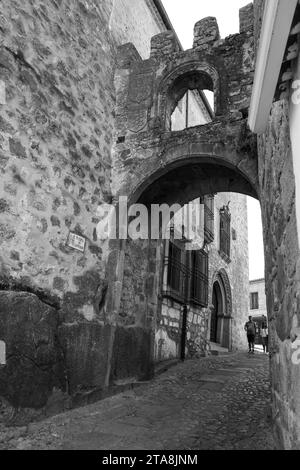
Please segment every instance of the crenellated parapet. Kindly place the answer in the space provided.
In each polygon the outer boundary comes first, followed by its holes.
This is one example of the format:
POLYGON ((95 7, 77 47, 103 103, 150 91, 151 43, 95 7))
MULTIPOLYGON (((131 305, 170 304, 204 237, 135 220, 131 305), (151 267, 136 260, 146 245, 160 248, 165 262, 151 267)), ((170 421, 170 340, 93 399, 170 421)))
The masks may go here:
POLYGON ((121 110, 118 100, 118 113, 126 122, 127 135, 150 131, 153 127, 162 131, 170 131, 170 115, 179 100, 188 89, 205 90, 213 91, 215 96, 215 116, 233 115, 237 118, 246 116, 250 101, 254 74, 253 19, 253 5, 251 4, 240 10, 240 33, 221 39, 216 19, 212 17, 205 18, 196 23, 194 30, 193 48, 186 51, 180 50, 177 39, 172 31, 163 32, 152 38, 150 58, 142 61, 137 52, 128 44, 121 47, 119 51, 119 67, 116 76, 118 86, 118 76, 127 76, 127 89, 124 88, 124 82, 121 83, 122 92, 126 94, 126 102, 121 110))

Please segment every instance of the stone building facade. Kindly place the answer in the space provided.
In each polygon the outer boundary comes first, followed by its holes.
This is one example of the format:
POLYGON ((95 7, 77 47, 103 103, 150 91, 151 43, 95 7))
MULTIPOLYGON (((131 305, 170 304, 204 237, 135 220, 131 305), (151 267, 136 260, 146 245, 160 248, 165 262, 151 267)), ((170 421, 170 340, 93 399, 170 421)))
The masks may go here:
MULTIPOLYGON (((246 339, 244 331, 244 324, 247 318, 247 310, 248 288, 247 281, 249 273, 248 259, 247 205, 245 196, 231 193, 219 193, 213 197, 213 238, 209 244, 207 278, 208 288, 208 304, 204 307, 187 302, 186 351, 186 356, 204 355, 216 347, 215 343, 220 346, 231 351, 246 348, 246 339), (220 248, 220 210, 230 204, 231 221, 230 232, 230 259, 225 258, 220 248)), ((181 349, 182 329, 184 310, 184 302, 180 302, 171 295, 164 294, 165 284, 162 293, 162 299, 158 316, 159 324, 156 329, 155 338, 155 359, 159 361, 166 359, 177 358, 181 356, 181 349)), ((165 258, 163 283, 167 284, 167 278, 169 243, 166 241, 164 254, 165 258)))
POLYGON ((139 344, 133 339, 132 351, 130 330, 126 338, 117 330, 119 349, 111 346, 112 328, 100 314, 107 288, 105 273, 106 246, 100 246, 97 239, 97 209, 100 204, 111 202, 111 150, 115 137, 115 109, 116 99, 114 77, 118 46, 131 40, 145 59, 149 53, 151 36, 167 29, 152 1, 90 1, 61 1, 3 2, 0 18, 1 27, 0 78, 5 87, 5 100, 1 101, 0 128, 1 132, 0 227, 0 338, 6 345, 6 366, 0 369, 0 394, 17 407, 44 407, 52 395, 64 393, 74 397, 88 397, 93 392, 98 393, 110 384, 110 363, 117 375, 119 368, 130 374, 120 359, 124 347, 128 358, 136 356, 138 364, 148 364, 147 339, 145 347, 143 333, 138 332, 139 344), (85 252, 73 250, 67 243, 70 231, 85 238, 85 252), (139 354, 139 347, 145 348, 147 352, 139 354))
MULTIPOLYGON (((167 19, 157 0, 89 0, 70 3, 65 0, 46 2, 13 0, 1 3, 0 24, 1 43, 0 54, 1 106, 0 129, 0 215, 0 307, 1 357, 6 344, 6 364, 0 366, 0 394, 16 407, 41 408, 60 396, 72 397, 73 404, 99 395, 117 380, 148 377, 152 371, 162 280, 163 245, 150 240, 134 241, 114 240, 98 243, 99 205, 112 202, 117 206, 119 195, 128 196, 131 203, 141 202, 146 205, 178 202, 183 205, 197 198, 217 193, 235 192, 256 197, 261 201, 265 245, 267 306, 269 321, 274 423, 281 446, 290 449, 300 449, 300 424, 299 365, 293 356, 299 340, 299 161, 299 107, 292 100, 294 80, 299 78, 299 9, 297 0, 271 2, 255 1, 240 11, 240 33, 221 40, 215 18, 206 18, 195 25, 193 49, 181 52, 175 33, 166 30, 167 19), (211 122, 175 132, 171 126, 174 108, 187 92, 206 89, 214 92, 215 106, 211 122), (271 83, 280 78, 270 104, 264 129, 258 128, 259 138, 248 129, 250 100, 263 104, 270 99, 271 83), (280 71, 266 74, 268 80, 255 80, 254 73, 271 67, 280 47, 286 47, 280 71), (266 43, 276 50, 267 62, 262 60, 266 43)), ((218 300, 221 291, 227 292, 230 306, 229 283, 234 292, 237 275, 228 283, 230 266, 211 278, 218 283, 214 296, 218 300)), ((229 336, 227 313, 221 323, 225 336, 216 328, 217 340, 229 336)), ((238 328, 236 324, 231 337, 234 344, 238 328)))
POLYGON ((249 286, 250 293, 249 304, 249 315, 254 316, 259 316, 263 315, 267 316, 266 294, 265 293, 265 279, 259 279, 250 281, 249 286))
MULTIPOLYGON (((121 258, 114 242, 100 241, 97 229, 99 221, 99 205, 114 202, 118 170, 117 153, 124 143, 120 129, 121 90, 127 79, 126 62, 131 63, 130 54, 147 62, 150 54, 160 53, 151 38, 171 27, 159 2, 150 0, 79 0, 71 5, 63 0, 47 3, 37 0, 26 3, 16 0, 2 4, 1 16, 0 81, 4 87, 5 99, 1 101, 0 133, 0 164, 1 168, 0 193, 0 340, 6 351, 0 367, 0 395, 17 408, 54 408, 64 402, 68 406, 101 397, 109 387, 120 380, 134 380, 151 376, 153 366, 158 300, 159 275, 163 256, 161 244, 145 241, 141 243, 128 242, 121 258), (135 46, 122 46, 130 52, 124 63, 118 47, 129 42, 135 46), (114 279, 116 265, 123 282, 114 279), (119 300, 118 312, 113 306, 119 300)), ((238 265, 247 272, 247 242, 244 230, 246 217, 244 196, 217 196, 216 208, 231 199, 232 219, 239 237, 233 244, 231 264, 221 260, 215 244, 210 257, 210 284, 217 282, 232 293, 232 343, 228 347, 239 347, 239 312, 243 310, 243 291, 247 299, 247 283, 233 274, 238 265)), ((184 129, 179 119, 186 118, 187 101, 190 112, 187 125, 202 124, 212 118, 202 93, 192 89, 172 120, 184 129)), ((188 327, 187 338, 190 351, 194 351, 194 344, 202 351, 208 339, 210 313, 208 309, 200 323, 196 311, 188 327)), ((125 147, 121 152, 124 160, 132 158, 125 147)), ((141 107, 139 99, 143 100, 136 89, 136 109, 141 107)))

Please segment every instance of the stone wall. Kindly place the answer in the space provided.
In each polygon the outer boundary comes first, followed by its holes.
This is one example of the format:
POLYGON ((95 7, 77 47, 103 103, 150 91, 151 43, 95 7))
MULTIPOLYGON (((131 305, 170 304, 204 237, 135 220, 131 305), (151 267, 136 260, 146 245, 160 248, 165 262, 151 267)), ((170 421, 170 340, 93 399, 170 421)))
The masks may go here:
POLYGON ((265 280, 263 279, 259 279, 261 280, 256 280, 250 281, 249 289, 250 291, 250 296, 252 292, 253 293, 258 293, 258 309, 251 309, 251 304, 249 298, 249 315, 257 316, 262 315, 267 315, 266 297, 265 290, 265 280))
MULTIPOLYGON (((171 298, 163 296, 156 316, 155 335, 154 360, 157 362, 181 357, 181 349, 183 329, 183 316, 184 312, 183 305, 171 298)), ((202 308, 191 304, 187 305, 185 357, 195 357, 205 356, 209 349, 208 331, 209 319, 209 308, 202 308)), ((162 285, 159 294, 161 295, 162 285)))
MULTIPOLYGON (((265 270, 267 305, 269 324, 269 337, 271 361, 271 372, 273 403, 272 403, 276 434, 280 445, 286 449, 300 449, 300 396, 299 392, 300 382, 300 368, 293 358, 295 351, 293 344, 299 335, 300 289, 299 251, 296 214, 295 213, 295 182, 290 133, 290 96, 273 104, 266 132, 259 137, 258 147, 259 153, 259 165, 260 195, 262 212, 266 266, 265 270)), ((263 1, 256 1, 256 25, 261 25, 263 1)), ((259 27, 257 27, 255 43, 259 44, 259 27)))
MULTIPOLYGON (((137 183, 148 176, 141 163, 148 159, 147 143, 152 149, 151 170, 160 168, 171 152, 191 145, 190 136, 195 137, 196 152, 216 155, 219 163, 225 161, 247 178, 232 178, 233 170, 213 169, 215 189, 241 188, 246 193, 256 194, 256 164, 252 138, 247 131, 243 113, 248 104, 253 76, 252 46, 253 40, 251 30, 220 41, 215 20, 207 25, 212 35, 201 42, 204 24, 200 22, 195 29, 195 48, 191 53, 195 72, 200 55, 207 55, 203 74, 210 72, 215 59, 217 70, 227 70, 221 91, 216 70, 206 86, 216 85, 218 120, 203 130, 204 138, 195 130, 179 133, 175 139, 166 133, 162 142, 166 151, 163 157, 159 149, 161 124, 144 110, 150 105, 152 65, 160 78, 160 64, 166 60, 166 53, 178 50, 171 33, 149 39, 165 29, 150 0, 89 0, 70 3, 66 0, 54 0, 50 2, 13 0, 3 3, 0 18, 0 78, 6 86, 6 104, 1 106, 0 131, 0 217, 0 341, 6 342, 7 364, 0 369, 0 394, 17 407, 46 408, 54 391, 63 398, 72 396, 69 405, 101 396, 104 389, 120 380, 145 378, 151 376, 154 342, 154 327, 159 301, 158 297, 160 246, 150 242, 131 247, 137 258, 125 255, 125 265, 111 262, 117 255, 108 244, 100 242, 96 228, 99 221, 97 209, 101 203, 110 203, 125 181, 137 183), (133 159, 123 130, 134 133, 145 118, 152 133, 146 144, 138 136, 139 150, 133 159), (130 118, 122 123, 122 93, 127 85, 135 101, 129 107, 130 118), (66 245, 70 230, 85 239, 85 252, 77 251, 66 245), (125 273, 121 309, 109 310, 107 299, 116 299, 122 282, 122 265, 125 273), (110 271, 118 273, 117 286, 108 284, 110 271), (135 45, 122 48, 129 54, 119 54, 116 47, 129 41, 135 45), (132 64, 135 70, 129 83, 128 70, 132 64), (152 43, 150 60, 140 61, 147 57, 152 43), (233 77, 229 70, 237 72, 233 77)), ((195 339, 199 322, 195 316, 190 316, 188 341, 195 339)), ((187 66, 190 56, 178 51, 174 64, 187 66)), ((191 196, 202 175, 197 172, 191 196)), ((211 183, 211 174, 207 172, 206 189, 211 183)), ((177 184, 184 190, 180 177, 177 184)), ((136 144, 133 134, 132 145, 136 144)))
POLYGON ((299 365, 292 363, 293 345, 299 331, 300 291, 299 264, 299 251, 296 222, 295 207, 295 188, 289 126, 289 107, 287 101, 281 101, 274 104, 267 132, 259 138, 259 165, 266 265, 265 271, 266 277, 266 289, 269 324, 273 401, 273 413, 279 440, 287 448, 299 448, 300 440, 299 417, 300 413, 299 390, 300 377, 299 372, 299 365))
MULTIPOLYGON (((249 288, 248 284, 249 274, 248 247, 247 201, 245 196, 231 193, 219 193, 215 199, 215 239, 210 252, 210 280, 212 284, 216 273, 222 269, 226 270, 230 283, 232 298, 231 342, 230 347, 233 350, 242 350, 247 348, 246 336, 244 330, 244 325, 247 321, 248 309, 249 288), (231 228, 236 232, 234 237, 231 229, 231 254, 229 263, 221 257, 219 253, 220 245, 220 220, 219 211, 223 206, 229 204, 231 215, 231 228)), ((212 296, 212 286, 211 287, 210 296, 212 296)))
MULTIPOLYGON (((175 203, 184 204, 202 195, 220 192, 234 191, 256 196, 258 190, 256 140, 247 130, 247 109, 249 105, 254 74, 253 35, 253 19, 241 23, 241 33, 221 40, 215 18, 206 18, 195 25, 193 50, 179 51, 175 36, 170 32, 160 34, 152 38, 150 60, 143 60, 131 44, 119 49, 119 66, 116 74, 117 96, 116 120, 118 131, 118 138, 113 150, 113 191, 116 196, 128 195, 131 202, 145 203, 150 210, 150 204, 175 203), (179 131, 171 131, 171 116, 175 106, 185 93, 192 89, 209 89, 214 92, 216 117, 212 122, 179 131)), ((129 243, 124 250, 124 271, 123 290, 117 276, 112 291, 117 299, 122 292, 122 298, 119 313, 127 321, 137 321, 136 311, 150 325, 156 329, 156 359, 179 355, 180 332, 182 319, 179 304, 170 305, 165 300, 153 301, 149 310, 149 299, 159 298, 161 291, 161 271, 154 268, 155 261, 160 260, 153 251, 148 261, 152 268, 147 272, 146 245, 142 242, 129 243), (148 293, 144 299, 143 291, 148 293)), ((237 348, 246 347, 246 340, 243 328, 248 312, 248 253, 245 197, 230 194, 230 199, 234 208, 233 223, 238 237, 232 244, 232 259, 230 265, 220 258, 217 245, 213 248, 210 284, 210 300, 212 295, 213 278, 220 269, 230 273, 231 310, 224 322, 228 330, 226 334, 232 337, 231 347, 237 348)), ((193 315, 190 346, 203 336, 200 329, 204 328, 202 346, 205 350, 208 330, 207 312, 198 312, 200 323, 193 315)), ((245 16, 252 15, 252 7, 248 7, 245 16)), ((115 265, 111 263, 111 272, 116 273, 115 265)), ((111 310, 118 312, 117 301, 111 310)), ((121 255, 117 264, 122 265, 121 255)), ((217 224, 216 233, 220 230, 217 224)))
POLYGON ((149 38, 165 30, 166 27, 156 9, 152 0, 114 0, 109 23, 109 27, 117 44, 124 44, 129 42, 135 45, 137 50, 143 59, 147 59, 150 55, 150 43, 149 38))
MULTIPOLYGON (((248 260, 247 202, 245 196, 231 193, 220 193, 215 196, 215 213, 214 229, 215 239, 210 246, 209 257, 209 285, 208 289, 209 299, 207 308, 194 307, 188 304, 187 335, 187 347, 186 352, 187 356, 204 355, 210 350, 210 331, 211 311, 209 307, 212 303, 213 286, 218 274, 223 270, 227 273, 230 291, 230 311, 226 311, 226 305, 223 313, 229 315, 231 319, 219 318, 220 328, 223 321, 223 328, 229 327, 229 331, 221 333, 219 338, 221 345, 233 350, 240 350, 248 348, 243 324, 247 321, 248 309, 249 287, 248 282, 249 277, 248 260), (225 261, 220 254, 220 223, 219 210, 230 201, 230 209, 232 218, 231 229, 235 231, 235 235, 231 232, 231 258, 230 262, 225 261)), ((161 360, 180 357, 180 348, 182 332, 182 324, 183 306, 174 300, 163 298, 158 315, 156 332, 155 351, 155 360, 161 360)), ((227 295, 224 291, 224 301, 227 295)))
POLYGON ((110 363, 114 379, 123 374, 121 365, 115 365, 123 355, 123 364, 132 360, 126 353, 127 344, 132 349, 137 345, 142 357, 132 364, 128 373, 145 376, 144 359, 150 351, 143 331, 126 332, 122 325, 116 329, 107 321, 104 308, 107 285, 105 270, 108 246, 99 242, 97 235, 97 205, 111 202, 111 149, 115 140, 115 101, 114 75, 118 45, 132 40, 142 56, 147 57, 152 36, 166 29, 151 1, 114 0, 92 0, 71 2, 60 0, 49 2, 12 0, 1 5, 0 26, 0 78, 5 84, 7 104, 1 106, 0 131, 0 247, 0 339, 6 343, 7 365, 0 370, 1 395, 9 399, 14 406, 41 407, 46 405, 53 390, 58 389, 75 397, 104 389, 110 382, 110 363), (87 244, 83 253, 66 246, 70 230, 84 237, 87 244), (113 343, 115 337, 119 343, 118 349, 113 343))

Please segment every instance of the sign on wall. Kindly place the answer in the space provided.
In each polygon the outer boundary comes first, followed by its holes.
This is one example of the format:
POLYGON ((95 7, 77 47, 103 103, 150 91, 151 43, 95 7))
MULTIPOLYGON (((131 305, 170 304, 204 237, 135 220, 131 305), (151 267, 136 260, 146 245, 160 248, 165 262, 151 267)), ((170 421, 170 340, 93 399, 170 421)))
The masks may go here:
POLYGON ((5 342, 1 341, 0 342, 0 365, 6 365, 6 346, 5 342))
POLYGON ((74 233, 75 232, 70 232, 68 237, 67 244, 70 247, 78 251, 83 252, 85 251, 86 239, 83 237, 79 235, 74 233))

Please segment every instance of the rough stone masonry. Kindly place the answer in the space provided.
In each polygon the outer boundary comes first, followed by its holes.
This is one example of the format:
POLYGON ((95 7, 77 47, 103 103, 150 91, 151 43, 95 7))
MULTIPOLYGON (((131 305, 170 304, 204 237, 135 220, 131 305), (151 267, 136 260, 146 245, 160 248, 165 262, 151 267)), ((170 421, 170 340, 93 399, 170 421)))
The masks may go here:
POLYGON ((97 236, 97 206, 103 202, 110 202, 120 194, 129 196, 132 202, 187 202, 199 196, 199 180, 203 195, 228 190, 258 197, 262 205, 265 244, 268 309, 272 335, 271 353, 274 414, 280 439, 289 448, 299 448, 299 396, 300 372, 290 364, 291 342, 299 322, 299 248, 297 244, 294 208, 294 179, 290 154, 287 101, 274 104, 268 132, 257 141, 247 128, 247 114, 251 95, 262 5, 260 0, 241 10, 241 33, 221 40, 215 18, 207 18, 196 24, 193 49, 183 52, 178 50, 174 36, 170 32, 157 35, 152 39, 150 59, 143 60, 132 45, 126 44, 117 50, 118 41, 112 36, 114 1, 77 0, 71 7, 66 0, 53 0, 49 2, 12 0, 1 4, 0 25, 0 79, 5 83, 6 105, 1 107, 0 126, 0 244, 0 340, 7 344, 7 366, 0 369, 0 394, 17 407, 39 408, 47 405, 55 393, 87 401, 92 393, 101 394, 114 378, 150 376, 152 367, 153 329, 157 307, 157 275, 152 263, 156 250, 149 242, 139 247, 144 263, 140 263, 133 282, 126 283, 129 272, 124 271, 124 259, 131 247, 116 243, 99 247, 97 236), (213 123, 171 134, 170 118, 176 104, 188 88, 214 90, 216 115, 213 123), (129 286, 140 312, 139 322, 126 328, 119 321, 123 282, 129 286), (83 254, 76 253, 65 244, 70 230, 85 237, 88 246, 83 254), (138 295, 141 278, 145 279, 144 298, 138 295))
MULTIPOLYGON (((0 129, 0 245, 0 339, 6 343, 7 365, 0 369, 0 394, 16 407, 45 407, 52 396, 73 397, 74 402, 93 393, 99 396, 110 381, 108 364, 120 363, 117 358, 130 354, 130 344, 148 350, 143 331, 137 329, 123 333, 117 329, 115 337, 120 338, 117 349, 112 347, 112 326, 107 320, 104 310, 107 282, 105 278, 105 247, 100 246, 97 239, 97 208, 99 204, 111 201, 111 147, 114 137, 115 92, 113 79, 117 45, 122 31, 111 27, 110 22, 115 15, 113 2, 83 1, 69 2, 60 0, 48 2, 35 0, 25 2, 17 1, 2 2, 0 18, 0 80, 5 83, 6 104, 1 106, 0 129), (83 254, 66 246, 69 230, 86 238, 86 248, 83 254)), ((149 361, 147 357, 136 354, 125 372, 132 375, 131 367, 142 374, 149 361)), ((138 20, 133 14, 132 22, 138 20)))
MULTIPOLYGON (((220 192, 238 192, 258 197, 260 189, 258 183, 256 138, 247 130, 247 112, 251 95, 254 73, 253 7, 245 9, 240 19, 250 15, 251 21, 241 21, 241 33, 221 40, 215 18, 206 18, 195 25, 193 48, 184 52, 179 50, 176 38, 169 30, 152 38, 150 58, 143 61, 132 44, 125 44, 119 48, 117 68, 115 78, 117 96, 116 109, 117 140, 113 150, 112 183, 114 197, 127 195, 132 203, 140 202, 147 204, 178 203, 182 205, 202 195, 220 192), (190 128, 177 132, 171 132, 171 116, 178 102, 188 90, 210 89, 215 94, 215 119, 207 124, 190 128)), ((109 283, 107 307, 117 321, 124 318, 132 319, 138 311, 138 320, 148 333, 155 331, 159 308, 161 263, 157 263, 157 246, 154 241, 146 242, 135 241, 122 246, 117 243, 108 265, 107 276, 109 283)))
MULTIPOLYGON (((1 17, 0 79, 5 83, 6 105, 1 107, 0 129, 1 133, 0 163, 1 167, 0 232, 1 236, 0 275, 1 340, 6 343, 7 365, 0 370, 1 394, 17 408, 39 408, 47 405, 52 396, 72 397, 73 403, 89 399, 89 395, 100 396, 113 380, 134 377, 142 378, 151 375, 153 351, 153 321, 157 299, 155 292, 157 281, 153 264, 156 248, 147 246, 135 248, 139 266, 130 286, 136 300, 135 281, 146 278, 137 306, 140 318, 132 324, 121 320, 114 301, 121 299, 122 251, 99 243, 97 236, 97 206, 104 202, 111 202, 118 192, 116 174, 123 172, 122 178, 128 178, 131 161, 135 167, 139 157, 132 158, 123 126, 134 134, 142 122, 151 128, 149 136, 143 131, 136 139, 142 149, 144 139, 165 139, 164 149, 169 148, 170 156, 159 157, 167 162, 176 146, 185 156, 189 133, 178 134, 177 141, 159 125, 162 109, 150 117, 145 105, 152 105, 152 84, 156 83, 167 56, 178 49, 170 32, 153 38, 150 59, 144 62, 129 44, 117 52, 117 45, 131 34, 124 31, 117 19, 118 6, 113 2, 78 1, 72 7, 65 1, 42 2, 37 0, 24 3, 16 0, 3 3, 1 17), (129 110, 132 122, 125 121, 120 114, 123 87, 127 82, 126 49, 135 57, 136 74, 131 74, 129 94, 136 97, 129 110), (86 238, 85 253, 76 252, 66 245, 69 230, 86 238), (117 146, 112 162, 111 149, 113 142, 122 141, 124 136, 126 141, 117 146), (128 164, 124 172, 118 165, 124 161, 128 164), (139 262, 145 260, 144 269, 139 262)), ((252 78, 246 74, 253 69, 252 34, 246 31, 226 41, 220 40, 217 25, 213 18, 196 24, 194 49, 185 55, 178 53, 168 65, 179 73, 164 83, 166 94, 172 79, 176 80, 174 102, 183 90, 193 82, 188 65, 189 59, 193 61, 192 74, 200 87, 215 88, 218 120, 202 130, 207 140, 214 139, 214 150, 218 145, 221 153, 251 179, 253 187, 241 176, 232 178, 231 169, 227 173, 227 183, 217 187, 218 171, 222 182, 225 170, 215 168, 215 190, 246 186, 253 195, 256 190, 255 158, 246 156, 247 149, 253 145, 239 109, 247 109, 252 78), (205 56, 206 65, 200 74, 195 64, 201 54, 205 56), (219 72, 228 66, 224 84, 220 87, 219 72), (228 149, 219 145, 229 128, 228 149), (231 97, 223 92, 230 80, 231 97), (236 82, 230 78, 231 71, 236 70, 236 82), (187 74, 182 88, 180 74, 187 74), (215 64, 211 47, 217 52, 215 64), (243 79, 241 90, 238 84, 241 75, 243 79)), ((140 31, 140 50, 150 49, 150 36, 146 46, 147 31, 134 25, 145 12, 134 14, 129 5, 128 23, 132 23, 132 31, 140 31)), ((196 179, 191 186, 191 199, 196 187, 196 179)), ((130 318, 131 312, 125 309, 123 316, 130 318)), ((160 26, 152 26, 152 30, 162 31, 160 26)), ((149 163, 153 167, 157 164, 150 158, 149 163)), ((195 145, 202 145, 200 137, 195 145)))

